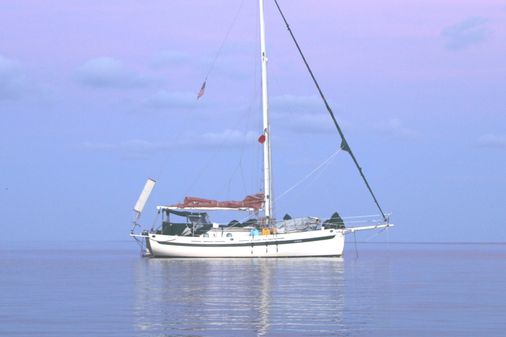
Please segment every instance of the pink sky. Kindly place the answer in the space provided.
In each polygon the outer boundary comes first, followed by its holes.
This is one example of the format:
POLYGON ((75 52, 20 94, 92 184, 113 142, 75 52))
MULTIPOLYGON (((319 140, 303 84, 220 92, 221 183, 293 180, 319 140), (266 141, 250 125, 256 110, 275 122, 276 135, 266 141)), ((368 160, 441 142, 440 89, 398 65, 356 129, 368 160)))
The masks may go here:
MULTIPOLYGON (((29 215, 19 216, 27 202, 45 201, 36 209, 40 216, 61 229, 65 227, 65 216, 77 210, 77 201, 109 216, 104 220, 84 219, 87 227, 101 229, 106 222, 129 217, 124 214, 146 176, 158 177, 168 185, 160 185, 159 200, 176 202, 189 191, 207 197, 227 196, 218 181, 232 181, 228 167, 204 153, 193 156, 192 168, 159 163, 161 157, 179 156, 211 138, 229 144, 225 152, 244 141, 249 152, 258 153, 251 140, 259 131, 257 2, 246 0, 209 80, 205 98, 197 103, 193 100, 240 4, 241 0, 203 1, 6 1, 0 12, 0 142, 1 185, 9 185, 9 195, 0 193, 0 201, 8 205, 5 218, 20 227, 31 222, 29 215), (185 179, 173 183, 172 176, 198 175, 201 161, 218 163, 207 171, 209 183, 203 191, 191 190, 185 179), (64 212, 51 201, 61 192, 71 196, 64 212), (107 190, 96 205, 96 186, 112 180, 115 189, 107 190), (45 183, 63 177, 75 182, 74 186, 52 186, 45 183), (24 181, 18 189, 11 187, 15 181, 24 181), (209 195, 215 190, 224 195, 209 195)), ((397 214, 397 222, 411 225, 397 235, 399 240, 472 240, 457 227, 466 226, 468 234, 483 213, 489 230, 481 233, 477 240, 506 240, 505 211, 496 205, 505 204, 506 172, 506 3, 502 1, 296 1, 280 0, 288 19, 349 137, 385 208, 397 214), (428 227, 417 217, 427 209, 433 210, 434 224, 428 227), (435 228, 449 228, 438 237, 435 228)), ((278 137, 275 152, 278 191, 285 189, 329 155, 339 141, 329 130, 324 110, 272 2, 266 0, 270 86, 274 128, 278 137)), ((363 186, 346 181, 328 186, 320 182, 306 192, 319 194, 328 204, 301 197, 279 203, 279 211, 297 208, 303 204, 325 214, 334 210, 331 186, 344 191, 336 201, 344 214, 364 211, 345 198, 363 186)), ((249 193, 254 193, 259 175, 251 158, 249 193)), ((334 170, 355 177, 344 156, 334 170)), ((117 228, 110 229, 108 237, 117 237, 117 228)), ((321 180, 334 178, 330 169, 321 180)), ((222 162, 233 161, 226 152, 222 162)), ((355 197, 368 197, 361 189, 355 197)), ((220 143, 206 144, 218 148, 220 143)))

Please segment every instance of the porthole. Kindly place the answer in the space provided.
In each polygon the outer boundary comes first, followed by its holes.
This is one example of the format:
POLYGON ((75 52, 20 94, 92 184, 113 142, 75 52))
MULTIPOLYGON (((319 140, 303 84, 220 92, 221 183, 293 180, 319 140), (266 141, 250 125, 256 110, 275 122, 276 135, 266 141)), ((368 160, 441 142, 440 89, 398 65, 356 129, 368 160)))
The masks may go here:
POLYGON ((232 236, 232 233, 227 233, 226 236, 228 238, 232 238, 233 234, 232 236))

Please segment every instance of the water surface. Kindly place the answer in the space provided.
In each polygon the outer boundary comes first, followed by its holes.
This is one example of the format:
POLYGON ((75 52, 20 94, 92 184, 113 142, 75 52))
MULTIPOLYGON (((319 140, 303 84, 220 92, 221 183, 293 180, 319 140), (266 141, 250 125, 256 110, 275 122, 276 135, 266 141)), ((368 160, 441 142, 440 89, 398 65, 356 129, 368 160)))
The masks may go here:
POLYGON ((503 336, 506 329, 506 245, 444 245, 358 244, 358 258, 352 244, 348 245, 343 258, 267 259, 142 259, 133 242, 109 242, 66 245, 49 243, 5 245, 0 250, 0 336, 311 336, 503 336))

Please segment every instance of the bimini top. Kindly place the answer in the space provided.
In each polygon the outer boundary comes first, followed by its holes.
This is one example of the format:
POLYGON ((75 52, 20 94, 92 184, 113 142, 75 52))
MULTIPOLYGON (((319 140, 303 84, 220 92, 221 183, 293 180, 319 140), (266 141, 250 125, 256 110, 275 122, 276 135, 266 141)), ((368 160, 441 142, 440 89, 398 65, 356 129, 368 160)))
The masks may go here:
POLYGON ((264 198, 264 193, 259 193, 247 196, 241 201, 222 201, 186 196, 184 201, 175 205, 165 206, 158 206, 158 209, 182 209, 205 210, 228 210, 251 211, 258 211, 263 208, 264 198))

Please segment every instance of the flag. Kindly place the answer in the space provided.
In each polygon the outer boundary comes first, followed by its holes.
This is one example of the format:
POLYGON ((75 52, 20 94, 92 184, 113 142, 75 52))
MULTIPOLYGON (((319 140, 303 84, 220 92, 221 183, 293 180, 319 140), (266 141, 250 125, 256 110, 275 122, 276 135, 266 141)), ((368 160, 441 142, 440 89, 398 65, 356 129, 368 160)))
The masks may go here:
POLYGON ((200 91, 199 91, 197 96, 197 100, 199 99, 204 95, 205 91, 206 84, 207 78, 203 83, 201 89, 200 87, 200 91))

